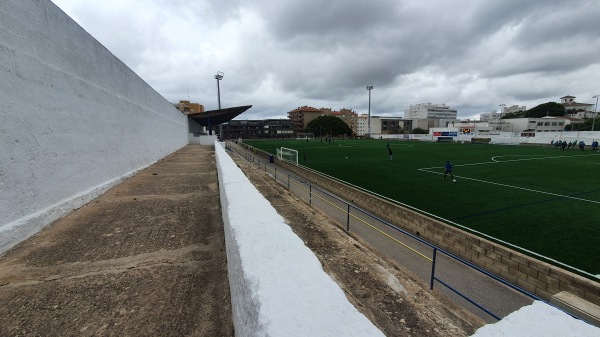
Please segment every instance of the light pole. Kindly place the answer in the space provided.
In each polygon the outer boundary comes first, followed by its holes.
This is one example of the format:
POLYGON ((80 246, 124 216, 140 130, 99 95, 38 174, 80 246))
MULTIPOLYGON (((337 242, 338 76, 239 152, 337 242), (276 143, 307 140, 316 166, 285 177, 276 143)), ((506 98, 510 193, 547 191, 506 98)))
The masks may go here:
POLYGON ((215 80, 217 80, 217 98, 219 101, 219 110, 221 110, 221 89, 219 86, 219 81, 223 79, 223 72, 219 71, 217 71, 217 73, 215 76, 215 80))
POLYGON ((594 126, 597 113, 597 109, 598 99, 600 95, 596 95, 591 98, 596 98, 596 102, 595 104, 593 117, 592 130, 590 131, 594 131, 594 126))
MULTIPOLYGON (((220 71, 218 71, 216 75, 213 77, 217 80, 218 98, 218 106, 219 110, 221 110, 220 91, 220 87, 219 83, 223 78, 224 73, 220 71)), ((219 138, 220 136, 222 141, 223 140, 222 125, 223 124, 219 124, 219 138)))
POLYGON ((216 75, 213 77, 217 80, 218 98, 218 106, 219 110, 221 109, 220 92, 220 87, 219 83, 223 78, 224 73, 219 71, 218 71, 216 75))
POLYGON ((368 113, 368 131, 367 135, 370 139, 371 131, 371 124, 370 115, 371 97, 371 91, 374 87, 372 83, 370 83, 366 85, 366 89, 368 90, 369 94, 368 113))

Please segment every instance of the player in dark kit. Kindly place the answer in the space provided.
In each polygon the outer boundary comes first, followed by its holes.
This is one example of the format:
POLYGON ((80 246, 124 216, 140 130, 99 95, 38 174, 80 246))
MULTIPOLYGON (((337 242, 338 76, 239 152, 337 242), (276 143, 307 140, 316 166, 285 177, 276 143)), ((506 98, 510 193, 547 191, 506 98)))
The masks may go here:
POLYGON ((445 181, 447 174, 450 174, 452 179, 454 180, 453 175, 453 167, 454 165, 450 162, 448 160, 444 166, 445 169, 444 178, 445 181))

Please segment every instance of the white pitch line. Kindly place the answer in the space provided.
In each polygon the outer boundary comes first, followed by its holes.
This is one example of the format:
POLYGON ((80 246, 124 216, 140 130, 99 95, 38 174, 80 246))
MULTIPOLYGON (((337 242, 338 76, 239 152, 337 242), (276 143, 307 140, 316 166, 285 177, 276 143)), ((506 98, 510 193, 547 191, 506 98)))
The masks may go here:
POLYGON ((506 162, 522 161, 533 160, 551 159, 560 158, 567 158, 585 156, 592 156, 596 154, 586 154, 584 155, 580 155, 560 156, 553 156, 549 157, 533 158, 513 159, 509 160, 496 160, 496 158, 500 158, 510 156, 521 156, 519 155, 514 155, 496 156, 491 158, 493 162, 499 163, 506 162))
MULTIPOLYGON (((456 177, 463 179, 475 181, 505 187, 521 190, 537 193, 549 195, 564 198, 593 203, 600 204, 600 201, 597 201, 569 196, 548 192, 542 191, 526 188, 510 185, 499 183, 488 181, 472 178, 462 176, 454 175, 456 177)), ((440 175, 444 173, 438 172, 432 172, 427 169, 419 169, 417 170, 440 175)))
MULTIPOLYGON (((501 161, 495 159, 498 158, 505 157, 511 155, 502 156, 498 156, 492 157, 490 162, 484 162, 465 164, 453 165, 457 167, 468 166, 484 165, 491 164, 498 164, 502 163, 522 161, 535 160, 549 159, 564 158, 568 158, 586 156, 594 156, 597 154, 587 154, 583 155, 579 155, 561 156, 556 156, 536 158, 529 158, 517 159, 505 160, 501 161)), ((424 170, 444 168, 436 166, 437 167, 423 168, 417 170, 424 170)))
MULTIPOLYGON (((600 204, 600 201, 596 201, 592 200, 579 198, 561 194, 536 190, 529 188, 522 187, 498 183, 491 181, 484 180, 459 176, 455 175, 455 177, 475 181, 482 183, 501 186, 525 191, 549 195, 562 198, 582 201, 589 202, 596 204, 600 204)), ((543 159, 550 159, 564 157, 576 157, 574 156, 561 156, 557 157, 532 158, 526 159, 518 159, 502 161, 495 161, 479 163, 456 165, 454 166, 469 166, 473 165, 494 164, 504 163, 514 161, 530 160, 543 159)), ((421 168, 417 170, 429 173, 444 174, 440 172, 431 172, 430 170, 434 169, 438 170, 441 168, 437 166, 435 167, 431 167, 421 168)), ((592 155, 583 155, 576 155, 579 156, 594 156, 592 155)), ((492 157, 493 161, 496 157, 492 157)))
MULTIPOLYGON (((341 147, 350 148, 374 149, 380 148, 381 146, 380 144, 368 145, 361 145, 343 144, 338 145, 341 147)), ((414 147, 414 145, 408 144, 397 144, 393 143, 395 144, 390 144, 390 147, 399 148, 410 148, 414 147)))

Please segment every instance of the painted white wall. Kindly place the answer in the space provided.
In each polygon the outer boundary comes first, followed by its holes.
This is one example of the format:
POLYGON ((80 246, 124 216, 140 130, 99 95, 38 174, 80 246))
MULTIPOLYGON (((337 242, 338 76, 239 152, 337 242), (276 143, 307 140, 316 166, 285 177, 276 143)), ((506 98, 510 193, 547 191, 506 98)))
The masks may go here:
MULTIPOLYGON (((470 142, 473 137, 486 138, 490 138, 492 144, 540 144, 549 145, 553 141, 563 140, 568 141, 584 141, 586 145, 586 149, 590 149, 593 140, 600 140, 600 131, 585 131, 541 132, 536 132, 534 137, 530 137, 522 136, 521 133, 491 131, 487 132, 479 132, 472 134, 460 134, 458 128, 438 128, 434 131, 450 131, 457 132, 458 136, 453 139, 458 142, 470 142)), ((438 136, 433 136, 433 128, 430 134, 373 134, 373 138, 408 140, 431 141, 437 141, 438 136)))
POLYGON ((379 329, 353 306, 337 283, 323 270, 319 260, 247 178, 219 143, 215 145, 226 244, 233 319, 236 336, 308 336, 312 337, 327 336, 384 336, 379 329))
POLYGON ((217 136, 215 135, 194 135, 193 133, 189 133, 189 144, 210 145, 214 145, 214 144, 217 140, 217 136))
POLYGON ((0 252, 4 251, 48 224, 91 200, 130 175, 188 144, 187 118, 49 0, 1 0, 0 5, 0 252))

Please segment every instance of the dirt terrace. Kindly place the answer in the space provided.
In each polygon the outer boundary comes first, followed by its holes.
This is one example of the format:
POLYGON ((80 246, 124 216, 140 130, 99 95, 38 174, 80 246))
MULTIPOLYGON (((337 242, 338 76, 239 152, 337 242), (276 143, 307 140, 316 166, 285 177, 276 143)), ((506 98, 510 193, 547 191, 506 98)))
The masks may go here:
MULTIPOLYGON (((213 147, 193 145, 184 148, 138 174, 4 254, 0 260, 0 336, 233 336, 233 331, 222 221, 213 147)), ((481 320, 453 305, 436 292, 432 292, 403 269, 371 249, 359 239, 347 235, 336 222, 297 199, 267 176, 238 158, 237 163, 260 191, 286 219, 292 228, 318 256, 324 268, 346 293, 349 300, 388 336, 468 336, 483 324, 481 320)))
POLYGON ((92 202, 58 221, 5 254, 0 261, 0 336, 233 336, 224 240, 217 177, 213 147, 188 146, 120 184, 92 202))

